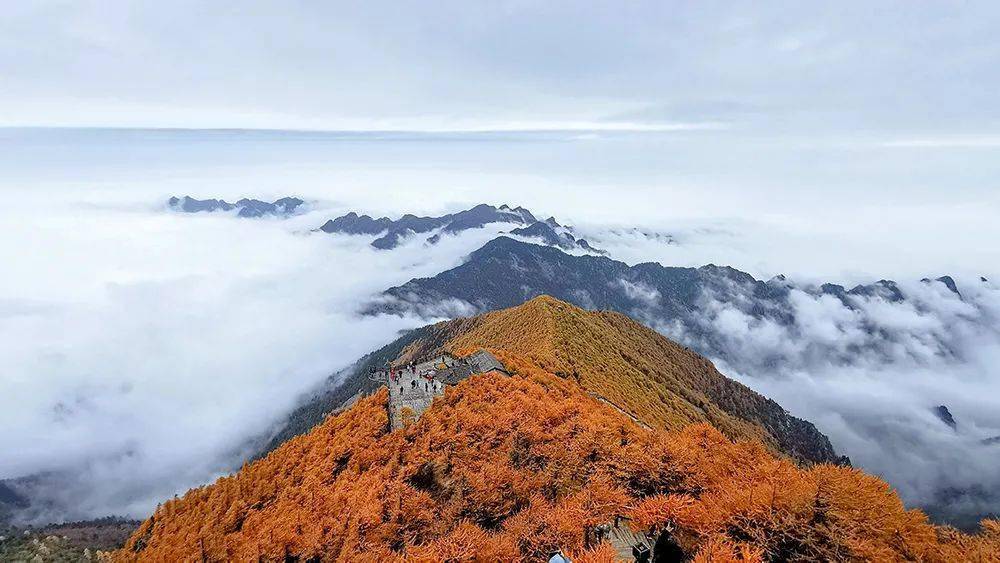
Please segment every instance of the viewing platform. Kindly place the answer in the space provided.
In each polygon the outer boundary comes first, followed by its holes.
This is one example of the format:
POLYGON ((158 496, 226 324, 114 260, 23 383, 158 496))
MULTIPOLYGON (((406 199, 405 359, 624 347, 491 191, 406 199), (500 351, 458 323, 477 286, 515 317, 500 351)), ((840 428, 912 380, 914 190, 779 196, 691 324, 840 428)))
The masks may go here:
POLYGON ((391 429, 396 430, 402 428, 409 422, 417 419, 432 403, 435 396, 442 395, 447 385, 455 385, 471 375, 493 371, 508 374, 502 363, 490 353, 484 350, 480 350, 462 359, 445 353, 420 362, 401 366, 392 366, 369 373, 369 379, 386 385, 389 392, 389 402, 388 406, 391 429))

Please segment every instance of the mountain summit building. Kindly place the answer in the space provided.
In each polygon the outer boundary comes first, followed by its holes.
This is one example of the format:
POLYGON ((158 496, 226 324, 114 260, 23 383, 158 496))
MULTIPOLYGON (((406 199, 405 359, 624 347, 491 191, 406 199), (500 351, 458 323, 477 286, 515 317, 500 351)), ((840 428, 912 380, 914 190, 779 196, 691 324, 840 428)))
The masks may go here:
POLYGON ((481 349, 473 354, 460 358, 447 353, 443 353, 418 363, 412 363, 401 366, 388 366, 369 375, 370 379, 385 384, 389 392, 388 410, 392 431, 402 428, 408 423, 418 418, 432 403, 435 396, 442 395, 446 385, 454 385, 472 375, 494 371, 509 375, 502 363, 491 353, 481 349))

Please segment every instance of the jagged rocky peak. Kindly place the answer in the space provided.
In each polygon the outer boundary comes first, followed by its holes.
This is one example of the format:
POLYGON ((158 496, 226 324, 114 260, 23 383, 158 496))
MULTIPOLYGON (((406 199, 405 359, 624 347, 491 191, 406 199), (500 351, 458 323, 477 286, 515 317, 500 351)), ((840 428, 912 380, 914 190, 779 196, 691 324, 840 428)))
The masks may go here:
POLYGON ((335 219, 329 220, 319 229, 327 233, 368 234, 374 235, 386 231, 392 222, 389 218, 385 217, 375 219, 368 215, 359 215, 353 211, 335 219))
POLYGON ((519 214, 525 222, 533 222, 537 221, 533 214, 528 210, 522 207, 518 206, 519 207, 514 208, 514 212, 519 214))
MULTIPOLYGON (((386 291, 380 299, 363 307, 364 313, 415 314, 429 318, 440 316, 442 303, 463 304, 466 310, 485 311, 513 306, 537 295, 547 294, 589 309, 613 310, 641 318, 669 321, 701 353, 763 373, 798 361, 778 356, 743 354, 733 343, 733 337, 713 322, 720 305, 751 322, 762 322, 794 332, 804 320, 794 302, 793 292, 815 298, 828 295, 838 299, 848 312, 862 320, 860 326, 866 333, 862 353, 888 354, 893 346, 906 345, 906 333, 884 329, 883 321, 867 310, 866 303, 920 302, 918 295, 905 295, 894 282, 882 281, 848 289, 832 283, 817 287, 787 279, 780 282, 757 280, 750 274, 731 267, 710 265, 698 268, 666 267, 656 263, 630 265, 602 256, 566 254, 553 245, 539 245, 508 237, 497 237, 469 255, 464 264, 430 278, 415 279, 386 291)), ((836 362, 850 362, 859 351, 832 348, 823 348, 836 362)), ((946 335, 935 338, 935 346, 943 354, 951 354, 956 343, 946 335)), ((962 299, 958 294, 952 294, 949 298, 962 299)))
MULTIPOLYGON (((425 241, 429 244, 435 244, 440 241, 442 234, 456 234, 469 229, 481 228, 491 224, 508 223, 525 226, 530 226, 538 222, 534 215, 527 209, 520 206, 512 208, 506 204, 497 207, 487 204, 479 204, 463 211, 437 216, 419 216, 408 213, 395 220, 385 217, 375 219, 368 215, 360 215, 353 211, 326 222, 319 230, 328 233, 377 236, 371 243, 373 247, 380 249, 393 249, 409 237, 419 234, 429 234, 425 241)), ((594 249, 584 241, 578 247, 594 249)), ((557 236, 561 244, 565 242, 562 237, 557 236)), ((575 239, 565 239, 577 245, 575 239)))
POLYGON ((547 244, 555 246, 562 246, 569 240, 563 238, 548 224, 541 222, 535 222, 528 226, 511 230, 511 234, 520 236, 536 238, 540 239, 547 244))
POLYGON ((192 213, 205 211, 209 212, 216 211, 229 211, 233 209, 235 205, 219 199, 214 199, 198 200, 186 195, 180 198, 175 196, 168 199, 168 206, 174 210, 192 213))
MULTIPOLYGON (((871 284, 859 284, 849 290, 840 284, 826 283, 819 286, 820 293, 836 297, 851 307, 849 297, 880 298, 893 303, 904 302, 906 298, 899 286, 895 281, 883 279, 871 284)), ((924 283, 931 283, 925 277, 924 283)), ((954 293, 960 297, 956 289, 954 293)))
MULTIPOLYGON (((905 298, 896 281, 882 279, 870 285, 858 285, 846 292, 846 295, 869 297, 879 297, 893 303, 905 301, 905 298)), ((833 286, 842 290, 842 286, 833 286)))
POLYGON ((778 274, 769 279, 766 283, 768 286, 780 291, 787 291, 794 287, 794 283, 783 274, 778 274))
POLYGON ((926 278, 922 278, 921 282, 929 284, 933 282, 939 282, 943 284, 949 290, 957 295, 961 296, 961 295, 953 278, 949 275, 945 275, 934 279, 926 278))
POLYGON ((303 210, 305 202, 301 199, 294 197, 283 197, 272 202, 268 202, 256 199, 242 198, 233 204, 221 199, 211 199, 199 200, 188 196, 178 197, 174 196, 168 199, 168 206, 175 211, 190 213, 222 211, 226 212, 237 210, 237 216, 247 218, 254 218, 266 216, 288 216, 296 214, 303 210))
POLYGON ((544 244, 558 247, 565 250, 581 249, 590 252, 602 254, 607 253, 592 246, 584 239, 577 239, 568 228, 559 226, 551 217, 544 222, 537 221, 528 226, 511 230, 510 234, 523 237, 541 240, 544 244), (553 223, 558 227, 553 227, 553 223))
POLYGON ((934 414, 945 424, 953 430, 957 430, 957 423, 952 414, 946 405, 939 405, 933 408, 934 414))

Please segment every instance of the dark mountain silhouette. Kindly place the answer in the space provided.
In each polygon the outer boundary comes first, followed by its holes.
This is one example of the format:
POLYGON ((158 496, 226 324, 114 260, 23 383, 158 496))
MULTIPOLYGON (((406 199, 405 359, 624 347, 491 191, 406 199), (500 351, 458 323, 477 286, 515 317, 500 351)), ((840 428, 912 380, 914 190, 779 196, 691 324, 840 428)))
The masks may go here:
POLYGON ((328 233, 363 234, 373 235, 381 233, 388 230, 393 223, 389 218, 385 217, 374 219, 367 215, 359 215, 353 211, 345 215, 329 221, 320 228, 321 231, 328 233))
POLYGON ((459 233, 469 229, 475 229, 496 223, 510 223, 523 226, 512 230, 511 234, 536 239, 545 244, 567 249, 581 249, 589 252, 603 253, 584 239, 576 239, 570 227, 562 226, 553 217, 541 222, 528 210, 520 206, 512 208, 506 205, 496 206, 481 204, 467 210, 435 217, 424 217, 407 214, 396 220, 385 217, 376 218, 351 212, 328 221, 318 229, 323 232, 373 236, 372 247, 390 251, 411 236, 431 234, 426 239, 427 244, 435 244, 440 241, 442 235, 459 233))
MULTIPOLYGON (((738 363, 742 369, 759 368, 766 369, 782 363, 783 356, 756 358, 760 365, 747 365, 748 358, 735 355, 725 336, 710 321, 709 312, 721 302, 752 319, 762 319, 787 327, 795 325, 795 309, 789 300, 792 290, 801 290, 813 296, 834 296, 847 308, 856 308, 855 298, 879 298, 892 302, 903 301, 905 297, 895 282, 887 280, 848 289, 840 285, 796 286, 780 275, 765 282, 732 267, 709 264, 698 268, 666 267, 656 263, 643 263, 632 266, 603 256, 573 256, 552 247, 525 243, 506 237, 498 237, 471 254, 462 265, 429 278, 414 279, 401 286, 391 288, 364 309, 366 314, 396 314, 413 313, 426 316, 440 315, 441 303, 465 303, 458 311, 487 311, 514 306, 539 295, 549 295, 588 309, 614 310, 678 335, 700 353, 738 363)), ((873 353, 893 335, 881 333, 879 325, 867 326, 872 336, 868 343, 873 353)), ((822 350, 822 354, 841 354, 825 360, 849 362, 860 348, 822 350)), ((936 279, 958 294, 950 277, 936 279)), ((939 343, 945 350, 948 343, 939 343)))
POLYGON ((30 505, 29 499, 10 484, 4 481, 0 481, 0 527, 9 522, 12 518, 14 514, 26 508, 30 505))
POLYGON ((509 234, 530 238, 540 239, 546 245, 555 246, 565 250, 581 249, 595 253, 605 254, 605 252, 597 249, 590 245, 586 239, 578 239, 557 223, 551 217, 544 222, 538 221, 526 227, 514 229, 509 234))
POLYGON ((305 202, 300 199, 292 197, 285 197, 269 203, 261 200, 244 198, 239 200, 235 203, 231 203, 218 199, 198 200, 184 195, 182 198, 172 197, 168 200, 169 207, 177 211, 190 213, 238 210, 237 216, 247 218, 256 218, 266 216, 285 216, 292 215, 300 211, 305 202))
POLYGON ((933 410, 934 414, 946 425, 953 430, 957 430, 957 423, 952 414, 946 405, 938 405, 933 410))
MULTIPOLYGON (((526 225, 535 222, 535 218, 528 210, 521 207, 511 208, 506 205, 495 207, 484 203, 467 210, 437 217, 419 217, 412 214, 407 214, 394 221, 385 216, 378 219, 352 212, 327 222, 318 229, 327 233, 379 235, 371 244, 376 248, 386 250, 395 248, 406 238, 412 235, 428 233, 439 230, 444 233, 454 234, 468 229, 479 228, 492 223, 513 223, 526 225)), ((433 244, 439 240, 435 234, 427 241, 433 244)))

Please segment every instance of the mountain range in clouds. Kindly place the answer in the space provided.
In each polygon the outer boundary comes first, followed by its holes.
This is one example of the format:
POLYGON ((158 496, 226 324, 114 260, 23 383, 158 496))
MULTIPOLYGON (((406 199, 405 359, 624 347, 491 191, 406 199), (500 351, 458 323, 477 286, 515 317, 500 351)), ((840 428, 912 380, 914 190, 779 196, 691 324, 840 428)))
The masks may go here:
POLYGON ((1000 280, 1000 143, 999 2, 789 3, 630 2, 623 8, 588 2, 241 2, 238 10, 225 3, 33 0, 4 4, 0 99, 0 226, 0 561, 549 561, 557 551, 574 563, 602 561, 961 561, 1000 560, 1000 280), (487 352, 503 369, 471 376, 487 352), (120 533, 142 519, 125 546, 120 533))
MULTIPOLYGON (((724 333, 711 324, 720 314, 713 308, 722 303, 752 323, 788 327, 797 325, 795 301, 805 299, 832 305, 861 316, 858 325, 868 338, 844 346, 837 357, 823 351, 829 361, 846 362, 859 354, 884 352, 895 340, 874 318, 864 318, 865 304, 873 300, 893 304, 908 300, 896 282, 885 280, 848 289, 837 284, 799 286, 779 275, 765 282, 732 267, 711 264, 697 268, 666 267, 656 263, 644 263, 633 266, 602 256, 578 256, 500 236, 471 254, 464 264, 433 277, 414 280, 388 290, 365 310, 369 314, 387 313, 392 314, 415 313, 428 316, 441 312, 440 304, 452 304, 456 313, 479 312, 509 307, 539 295, 551 295, 589 309, 613 310, 653 322, 668 333, 680 333, 703 353, 731 362, 745 362, 724 333)), ((920 280, 925 284, 939 284, 958 300, 962 298, 952 277, 920 280)), ((752 362, 756 367, 770 368, 788 359, 775 353, 752 362)), ((926 342, 938 354, 955 354, 945 338, 926 342)))
MULTIPOLYGON (((464 211, 435 217, 404 215, 398 220, 349 213, 326 222, 320 232, 370 237, 373 248, 390 251, 422 234, 426 245, 438 242, 441 237, 493 225, 515 226, 470 254, 459 266, 427 278, 418 278, 388 289, 361 308, 368 315, 415 315, 426 319, 449 318, 514 306, 539 295, 550 295, 589 309, 606 309, 624 313, 714 359, 727 374, 737 374, 807 417, 833 417, 835 443, 855 443, 845 451, 865 466, 889 475, 909 500, 931 508, 936 516, 959 523, 995 510, 998 500, 978 480, 1000 433, 1000 422, 959 395, 950 407, 963 422, 957 431, 934 414, 938 399, 916 394, 887 403, 878 399, 885 390, 909 389, 914 373, 967 371, 986 361, 997 340, 995 291, 984 277, 963 292, 949 275, 899 283, 887 279, 848 287, 833 283, 802 283, 779 275, 763 281, 735 268, 710 264, 697 268, 666 267, 656 263, 627 264, 606 257, 553 218, 541 221, 526 208, 480 204, 464 211), (798 379, 833 387, 837 393, 860 384, 838 379, 853 373, 866 373, 875 386, 868 396, 847 398, 829 392, 823 397, 794 392, 798 379), (952 471, 950 460, 959 455, 974 460, 965 473, 952 471), (985 346, 970 345, 970 334, 987 334, 985 346), (919 444, 912 448, 898 448, 903 443, 919 444)), ((270 447, 304 430, 363 389, 345 371, 332 377, 281 426, 270 447)), ((662 244, 679 244, 672 236, 635 228, 624 228, 630 237, 662 244)))
POLYGON ((188 196, 179 197, 174 196, 169 199, 167 203, 170 208, 177 211, 189 213, 228 211, 237 210, 237 216, 245 218, 257 218, 267 216, 289 216, 301 212, 305 204, 304 200, 294 197, 284 197, 272 202, 267 202, 257 199, 243 198, 233 203, 220 199, 212 199, 198 200, 188 196))
POLYGON ((655 263, 627 264, 602 256, 573 256, 554 248, 498 237, 476 251, 456 268, 389 289, 362 309, 367 314, 416 314, 429 318, 461 316, 508 307, 545 293, 589 309, 612 310, 627 314, 718 362, 725 374, 736 374, 800 414, 833 428, 834 444, 848 444, 844 453, 887 476, 910 501, 927 507, 937 517, 967 526, 998 508, 989 469, 997 454, 993 437, 1000 434, 1000 421, 974 398, 956 392, 956 417, 972 419, 957 432, 933 412, 940 398, 919 388, 937 385, 946 394, 966 387, 958 383, 948 390, 950 377, 972 378, 977 365, 990 365, 1000 342, 996 327, 1000 308, 994 287, 982 277, 964 290, 949 276, 903 283, 886 280, 847 288, 837 284, 801 284, 780 276, 764 281, 731 267, 709 265, 698 268, 666 267, 655 263), (956 471, 955 459, 965 459, 966 466, 956 471))
MULTIPOLYGON (((434 217, 405 214, 395 221, 386 216, 375 218, 352 211, 323 223, 317 230, 329 234, 372 236, 371 246, 381 250, 392 250, 416 235, 429 235, 424 239, 427 244, 437 244, 443 235, 454 235, 470 229, 479 229, 492 224, 520 225, 508 232, 513 235, 570 251, 580 251, 596 254, 608 254, 593 246, 585 239, 576 237, 572 227, 561 225, 553 216, 541 221, 526 208, 519 206, 512 208, 505 204, 496 207, 488 204, 480 204, 466 210, 434 217)), ((228 211, 238 210, 237 217, 254 218, 266 216, 287 217, 301 212, 305 205, 303 200, 293 197, 284 197, 270 203, 256 199, 244 198, 233 204, 219 198, 199 200, 186 196, 180 197, 170 197, 167 203, 170 209, 188 213, 228 211)), ((665 237, 657 233, 642 233, 647 237, 665 237)))
MULTIPOLYGON (((435 257, 428 267, 364 290, 376 297, 366 302, 352 297, 349 304, 365 314, 359 321, 416 327, 415 317, 427 321, 466 316, 516 306, 544 293, 584 308, 618 311, 713 360, 721 371, 789 409, 789 418, 806 418, 832 439, 834 447, 864 469, 884 475, 911 504, 939 508, 935 515, 946 521, 965 523, 970 517, 996 511, 1000 501, 992 491, 1000 487, 989 467, 996 457, 1000 423, 980 387, 962 385, 999 355, 1000 301, 988 280, 963 285, 949 277, 897 282, 885 280, 849 287, 833 284, 808 284, 778 276, 763 281, 732 267, 709 265, 696 268, 668 267, 649 262, 632 265, 609 258, 553 218, 541 221, 525 208, 484 205, 435 217, 404 215, 397 220, 347 213, 316 228, 319 210, 284 221, 239 221, 239 226, 312 234, 305 239, 325 258, 334 246, 366 261, 382 261, 378 271, 393 271, 392 265, 435 257), (442 256, 457 267, 438 272, 442 256), (940 417, 938 406, 946 407, 955 425, 940 417), (962 393, 971 388, 979 394, 971 399, 962 393), (457 256, 482 245, 458 263, 457 256)), ((417 341, 432 339, 436 324, 408 332, 321 383, 295 407, 290 404, 263 425, 277 422, 265 435, 255 434, 260 444, 239 451, 265 452, 310 429, 329 413, 372 391, 363 371, 397 357, 417 341)), ((0 484, 0 513, 59 513, 65 487, 61 475, 44 474, 0 484), (39 505, 38 495, 55 503, 39 505)), ((237 202, 172 198, 170 208, 182 212, 221 212, 241 217, 298 215, 304 204, 241 199, 237 202)), ((622 239, 636 240, 635 233, 655 244, 683 245, 668 235, 624 227, 622 239)), ((228 458, 212 466, 222 471, 243 461, 228 458)), ((338 370, 358 356, 345 354, 342 362, 320 369, 338 370)), ((609 242, 588 232, 593 241, 609 242)))
POLYGON ((454 235, 466 230, 481 228, 490 224, 513 224, 521 226, 509 231, 514 235, 539 240, 546 244, 569 250, 579 250, 595 253, 602 253, 583 239, 578 239, 572 233, 572 228, 560 225, 553 216, 541 222, 529 210, 519 206, 512 208, 505 204, 498 207, 486 204, 479 204, 467 210, 435 217, 421 217, 407 213, 395 221, 386 217, 374 218, 352 212, 328 221, 318 229, 324 233, 376 236, 371 243, 373 247, 384 250, 394 249, 412 236, 433 233, 425 239, 428 244, 436 244, 442 235, 454 235))

